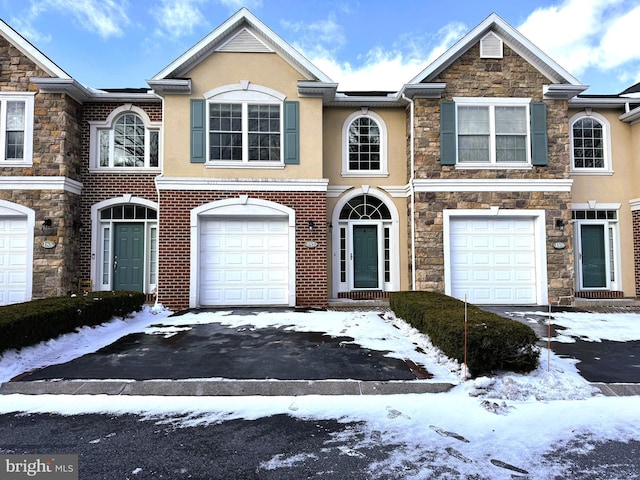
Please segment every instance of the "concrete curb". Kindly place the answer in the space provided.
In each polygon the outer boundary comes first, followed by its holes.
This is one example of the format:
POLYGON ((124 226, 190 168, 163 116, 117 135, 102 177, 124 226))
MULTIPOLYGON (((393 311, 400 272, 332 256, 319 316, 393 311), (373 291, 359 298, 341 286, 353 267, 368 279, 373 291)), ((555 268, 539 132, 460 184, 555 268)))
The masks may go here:
POLYGON ((606 396, 629 396, 640 395, 640 384, 634 383, 601 383, 597 382, 595 383, 591 383, 591 385, 599 389, 602 394, 606 396))
POLYGON ((455 386, 449 383, 436 383, 416 381, 368 381, 346 380, 320 380, 316 381, 302 380, 194 380, 105 381, 50 381, 10 382, 0 385, 0 395, 15 394, 38 395, 50 394, 71 395, 127 395, 150 396, 290 396, 313 395, 382 395, 416 393, 444 393, 455 386))

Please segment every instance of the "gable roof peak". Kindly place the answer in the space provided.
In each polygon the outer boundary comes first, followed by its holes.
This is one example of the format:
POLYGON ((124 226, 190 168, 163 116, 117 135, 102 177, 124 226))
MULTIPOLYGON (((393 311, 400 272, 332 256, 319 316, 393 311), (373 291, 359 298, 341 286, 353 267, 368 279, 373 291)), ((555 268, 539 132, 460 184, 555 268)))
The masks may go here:
POLYGON ((255 38, 257 42, 252 44, 256 46, 258 41, 264 43, 266 47, 272 50, 278 54, 309 79, 324 82, 331 82, 330 78, 321 71, 301 54, 261 21, 247 7, 242 7, 238 11, 174 61, 153 77, 151 81, 183 77, 194 67, 219 48, 227 43, 242 30, 247 29, 255 38))
POLYGON ((537 69, 553 83, 562 83, 576 85, 582 85, 578 80, 525 37, 495 12, 492 13, 416 76, 408 84, 413 84, 432 81, 443 71, 473 46, 490 31, 499 36, 502 41, 537 69))
POLYGON ((31 60, 49 75, 54 78, 69 79, 72 78, 63 70, 52 61, 43 53, 27 40, 7 23, 0 18, 0 36, 4 37, 5 39, 31 60))

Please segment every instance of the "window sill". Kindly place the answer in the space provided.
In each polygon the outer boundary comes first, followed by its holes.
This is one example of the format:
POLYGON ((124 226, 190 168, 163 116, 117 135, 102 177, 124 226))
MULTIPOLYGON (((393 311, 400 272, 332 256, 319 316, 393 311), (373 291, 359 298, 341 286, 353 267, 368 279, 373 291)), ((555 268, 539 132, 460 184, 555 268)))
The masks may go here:
POLYGON ((219 169, 228 169, 232 168, 245 169, 285 169, 285 164, 281 162, 227 162, 229 161, 221 162, 210 162, 205 163, 206 168, 219 169))
POLYGON ((150 168, 140 167, 117 167, 109 168, 101 167, 103 168, 90 167, 88 172, 93 173, 120 174, 124 173, 141 174, 161 174, 161 168, 157 167, 150 168))
POLYGON ((0 160, 0 167, 32 167, 34 162, 30 161, 6 161, 0 160))
POLYGON ((380 171, 349 171, 345 172, 343 171, 340 176, 347 178, 366 177, 370 177, 381 178, 389 176, 388 172, 380 171))
POLYGON ((585 169, 583 170, 571 170, 570 175, 575 176, 610 176, 615 173, 611 170, 604 169, 590 170, 585 169))
POLYGON ((487 163, 479 164, 461 164, 459 163, 454 166, 458 170, 482 170, 480 169, 488 170, 492 169, 493 170, 528 170, 532 169, 532 165, 528 163, 509 163, 511 164, 503 163, 500 164, 496 163, 485 164, 487 163))

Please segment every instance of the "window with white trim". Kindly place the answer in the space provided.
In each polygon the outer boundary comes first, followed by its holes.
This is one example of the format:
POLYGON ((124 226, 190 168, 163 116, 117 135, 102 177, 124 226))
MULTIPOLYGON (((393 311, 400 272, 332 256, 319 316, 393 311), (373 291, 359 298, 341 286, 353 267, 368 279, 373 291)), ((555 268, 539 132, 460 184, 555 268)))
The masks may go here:
POLYGON ((594 173, 611 172, 609 144, 609 125, 605 118, 598 114, 592 112, 576 114, 570 121, 571 150, 572 170, 576 173, 594 173))
POLYGON ((157 169, 160 165, 160 122, 151 122, 145 111, 137 107, 128 104, 113 111, 105 122, 91 122, 91 166, 96 169, 124 170, 143 169, 157 169))
POLYGON ((366 107, 348 116, 343 126, 343 153, 342 176, 386 176, 388 172, 386 148, 387 135, 386 126, 382 118, 374 112, 369 111, 366 107))
POLYGON ((282 104, 258 103, 244 102, 240 103, 209 103, 209 160, 213 162, 218 161, 259 162, 281 162, 281 112, 282 104))
POLYGON ((243 80, 238 84, 226 85, 212 90, 204 94, 206 101, 206 164, 212 167, 226 167, 251 166, 283 168, 286 154, 285 136, 286 128, 285 110, 286 96, 272 89, 243 80))
POLYGON ((29 94, 4 92, 0 94, 0 166, 23 166, 32 164, 33 132, 34 96, 29 94))
POLYGON ((457 126, 458 164, 526 164, 530 162, 529 141, 529 101, 521 104, 489 104, 457 103, 457 126))

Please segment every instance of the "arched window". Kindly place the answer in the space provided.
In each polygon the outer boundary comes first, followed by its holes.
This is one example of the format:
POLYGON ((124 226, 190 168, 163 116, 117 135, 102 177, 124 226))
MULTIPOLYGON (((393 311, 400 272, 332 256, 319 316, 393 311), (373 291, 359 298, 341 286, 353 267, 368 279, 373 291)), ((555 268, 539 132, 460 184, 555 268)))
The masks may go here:
POLYGON ((342 172, 343 176, 387 176, 386 127, 381 117, 365 108, 359 111, 353 113, 346 120, 343 127, 343 165, 342 172))
POLYGON ((603 171, 611 169, 609 158, 608 143, 608 124, 604 118, 594 113, 586 114, 581 114, 575 116, 571 124, 571 145, 572 169, 577 172, 584 171, 603 171))
POLYGON ((381 162, 380 151, 380 129, 376 121, 369 117, 359 117, 352 121, 349 127, 349 170, 379 170, 381 162))
POLYGON ((105 122, 92 122, 91 128, 92 156, 92 164, 95 168, 106 169, 155 168, 159 168, 159 146, 160 126, 159 122, 151 122, 145 112, 140 108, 130 105, 125 105, 113 111, 105 122))
POLYGON ((347 202, 340 212, 340 220, 360 220, 364 219, 379 220, 391 220, 391 215, 387 206, 379 199, 373 196, 364 194, 353 198, 347 202))

